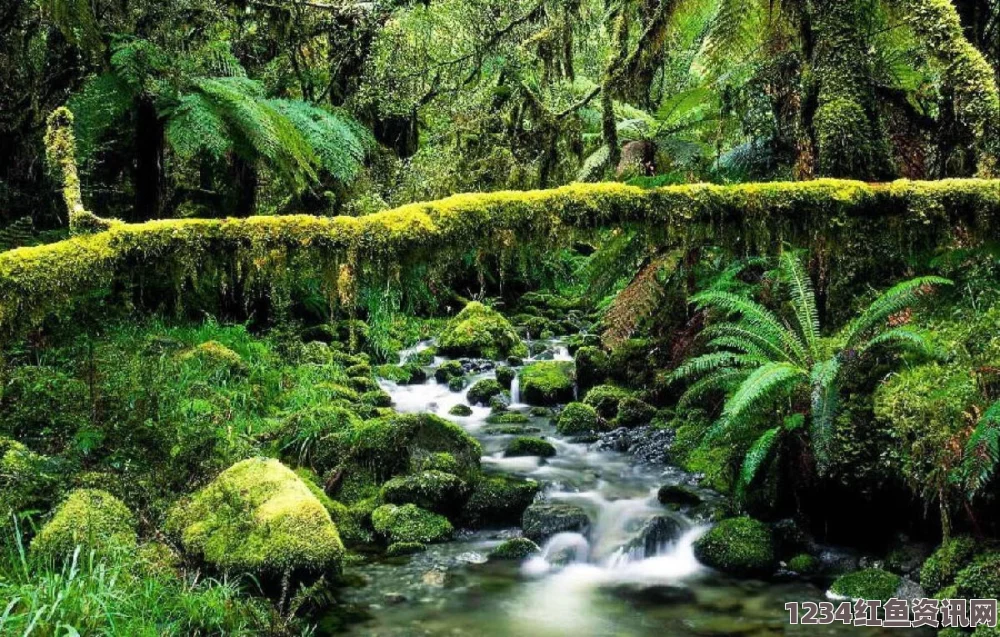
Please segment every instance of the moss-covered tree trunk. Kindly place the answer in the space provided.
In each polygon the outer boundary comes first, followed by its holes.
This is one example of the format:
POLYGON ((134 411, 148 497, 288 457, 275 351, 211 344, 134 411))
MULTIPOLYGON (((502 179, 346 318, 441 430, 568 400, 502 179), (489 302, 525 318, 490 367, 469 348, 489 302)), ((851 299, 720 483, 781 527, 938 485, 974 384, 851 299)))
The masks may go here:
POLYGON ((812 11, 815 41, 812 70, 817 92, 817 107, 812 121, 817 157, 817 172, 819 176, 853 178, 869 180, 883 179, 892 176, 890 153, 886 133, 880 121, 873 88, 871 59, 863 26, 862 3, 857 0, 813 0, 812 11))

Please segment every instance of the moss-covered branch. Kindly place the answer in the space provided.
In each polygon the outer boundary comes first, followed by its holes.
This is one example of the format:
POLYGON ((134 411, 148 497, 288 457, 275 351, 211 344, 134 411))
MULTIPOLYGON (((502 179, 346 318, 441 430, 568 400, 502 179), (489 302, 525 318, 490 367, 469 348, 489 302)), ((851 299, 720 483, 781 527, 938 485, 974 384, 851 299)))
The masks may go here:
POLYGON ((70 312, 80 299, 99 290, 162 278, 171 279, 180 295, 190 282, 209 279, 207 264, 230 261, 232 271, 265 284, 260 287, 274 299, 278 280, 300 277, 297 267, 322 268, 325 293, 337 299, 340 266, 379 271, 433 261, 472 250, 498 252, 523 242, 553 240, 573 227, 582 229, 629 224, 641 225, 665 242, 709 240, 722 245, 772 251, 784 241, 805 242, 822 232, 829 244, 845 251, 861 250, 877 236, 889 236, 903 247, 944 243, 957 226, 970 236, 995 237, 1000 227, 1000 180, 955 180, 877 184, 837 180, 819 180, 810 182, 782 182, 728 186, 688 185, 647 190, 616 183, 573 185, 551 190, 458 195, 439 201, 414 204, 370 216, 325 218, 308 216, 260 217, 218 220, 167 220, 136 224, 116 224, 107 231, 39 247, 22 248, 0 254, 0 335, 16 336, 51 316, 70 312))

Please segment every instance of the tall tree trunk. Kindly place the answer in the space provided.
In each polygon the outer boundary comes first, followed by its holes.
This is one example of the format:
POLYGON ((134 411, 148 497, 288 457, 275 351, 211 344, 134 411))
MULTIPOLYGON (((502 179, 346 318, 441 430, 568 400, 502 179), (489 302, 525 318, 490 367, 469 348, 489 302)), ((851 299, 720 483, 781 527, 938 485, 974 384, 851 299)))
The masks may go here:
POLYGON ((231 215, 242 218, 250 216, 255 212, 259 180, 256 166, 237 155, 232 160, 231 164, 233 191, 231 215))
POLYGON ((163 169, 164 149, 164 124, 159 116, 151 99, 144 97, 138 99, 135 129, 135 153, 136 161, 134 169, 134 207, 130 221, 143 221, 160 217, 164 182, 163 169))
POLYGON ((817 108, 813 121, 818 158, 818 172, 820 176, 854 178, 872 180, 888 178, 892 173, 888 140, 881 123, 874 95, 871 64, 868 60, 867 41, 863 27, 860 4, 855 0, 815 0, 812 4, 815 40, 813 70, 818 83, 817 108))

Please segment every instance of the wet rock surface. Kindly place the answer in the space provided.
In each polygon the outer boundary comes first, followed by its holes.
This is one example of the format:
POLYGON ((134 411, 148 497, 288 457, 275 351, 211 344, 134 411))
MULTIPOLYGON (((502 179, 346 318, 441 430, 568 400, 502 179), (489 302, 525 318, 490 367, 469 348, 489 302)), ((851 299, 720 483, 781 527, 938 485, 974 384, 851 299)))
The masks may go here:
POLYGON ((675 437, 674 431, 656 428, 651 426, 642 426, 633 428, 621 427, 612 431, 600 434, 595 447, 600 450, 606 450, 629 454, 634 457, 637 461, 648 464, 665 464, 668 459, 668 454, 675 437))

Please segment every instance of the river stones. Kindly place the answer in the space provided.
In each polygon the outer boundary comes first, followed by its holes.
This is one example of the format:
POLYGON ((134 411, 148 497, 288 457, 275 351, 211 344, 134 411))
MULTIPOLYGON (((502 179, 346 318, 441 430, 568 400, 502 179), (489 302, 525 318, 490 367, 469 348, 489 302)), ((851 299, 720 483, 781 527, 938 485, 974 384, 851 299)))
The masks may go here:
POLYGON ((677 540, 682 535, 685 525, 680 521, 670 516, 657 516, 645 522, 637 536, 624 547, 625 551, 637 557, 646 558, 657 555, 661 548, 677 540))
POLYGON ((573 505, 561 503, 536 503, 527 508, 522 519, 522 529, 526 537, 540 544, 554 535, 564 532, 573 532, 585 535, 589 529, 590 523, 586 512, 580 507, 573 505))
POLYGON ((534 542, 526 538, 521 537, 519 538, 512 538, 502 542, 489 552, 489 559, 494 560, 522 560, 540 552, 540 547, 534 542))
POLYGON ((660 503, 666 505, 689 506, 696 506, 702 503, 702 499, 700 495, 691 488, 681 485, 663 485, 658 491, 657 498, 660 503))
POLYGON ((463 525, 473 528, 494 528, 517 525, 522 520, 522 515, 540 489, 539 483, 533 480, 520 479, 510 476, 497 475, 495 476, 483 476, 473 486, 472 492, 463 509, 461 518, 463 525))

